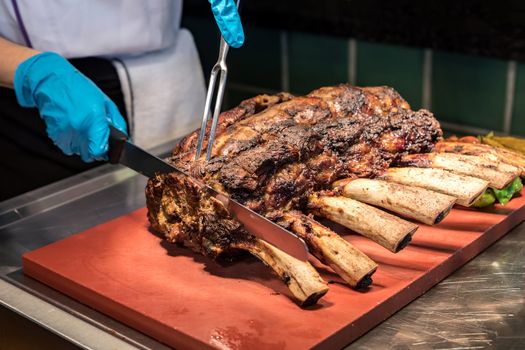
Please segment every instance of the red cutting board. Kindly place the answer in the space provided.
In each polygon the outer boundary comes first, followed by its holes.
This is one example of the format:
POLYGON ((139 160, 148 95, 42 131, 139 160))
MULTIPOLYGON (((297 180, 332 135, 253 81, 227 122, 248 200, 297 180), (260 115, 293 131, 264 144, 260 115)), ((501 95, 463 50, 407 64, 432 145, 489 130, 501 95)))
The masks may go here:
POLYGON ((148 230, 145 208, 139 210, 23 255, 23 269, 26 274, 94 308, 171 346, 181 349, 209 348, 230 349, 301 349, 308 348, 331 349, 346 345, 416 298, 493 243, 525 218, 525 196, 513 200, 505 207, 500 206, 484 211, 455 208, 444 221, 435 227, 421 226, 410 245, 398 254, 391 253, 371 241, 353 234, 343 236, 379 263, 379 269, 373 276, 374 284, 365 292, 357 292, 345 286, 335 274, 312 259, 324 279, 336 282, 330 285, 330 290, 318 305, 305 309, 300 308, 290 300, 288 289, 261 263, 250 259, 226 267, 182 248, 164 242, 148 230))

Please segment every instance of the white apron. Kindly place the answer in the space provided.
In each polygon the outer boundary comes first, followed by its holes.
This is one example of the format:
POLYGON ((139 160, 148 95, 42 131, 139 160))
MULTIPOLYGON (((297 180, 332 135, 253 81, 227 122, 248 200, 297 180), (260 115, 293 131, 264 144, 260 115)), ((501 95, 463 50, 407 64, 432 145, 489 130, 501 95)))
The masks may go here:
POLYGON ((114 61, 120 78, 125 100, 129 122, 129 126, 133 140, 137 145, 148 148, 173 140, 190 132, 199 127, 204 106, 205 94, 204 79, 197 51, 191 33, 185 29, 180 29, 176 43, 173 47, 139 56, 121 57, 114 61))

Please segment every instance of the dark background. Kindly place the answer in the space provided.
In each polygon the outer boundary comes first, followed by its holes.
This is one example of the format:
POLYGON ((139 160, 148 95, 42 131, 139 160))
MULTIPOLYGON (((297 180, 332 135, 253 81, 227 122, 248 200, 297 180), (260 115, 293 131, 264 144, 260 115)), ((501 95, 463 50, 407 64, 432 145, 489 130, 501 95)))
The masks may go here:
MULTIPOLYGON (((390 1, 368 0, 333 0, 327 1, 305 0, 279 1, 272 0, 254 1, 246 0, 241 2, 242 20, 256 26, 345 37, 353 37, 364 40, 423 47, 477 55, 497 57, 507 59, 525 60, 525 1, 515 0, 491 1, 457 0, 426 1, 404 0, 390 1)), ((184 0, 184 15, 203 17, 209 16, 209 6, 206 0, 184 0)))

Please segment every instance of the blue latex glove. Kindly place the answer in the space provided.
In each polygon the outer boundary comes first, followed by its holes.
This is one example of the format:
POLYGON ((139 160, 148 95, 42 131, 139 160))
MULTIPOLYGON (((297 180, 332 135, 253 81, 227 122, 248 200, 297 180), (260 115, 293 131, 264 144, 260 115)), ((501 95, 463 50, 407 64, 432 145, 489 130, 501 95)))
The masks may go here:
POLYGON ((235 48, 238 48, 242 46, 244 42, 244 33, 239 14, 237 10, 236 3, 232 0, 209 0, 215 19, 223 37, 228 45, 235 48))
POLYGON ((44 52, 28 59, 19 65, 15 73, 14 86, 18 102, 23 107, 37 107, 47 126, 47 134, 60 149, 67 155, 78 154, 84 162, 107 159, 109 128, 109 124, 126 133, 126 124, 117 107, 94 83, 78 71, 64 58, 56 53, 44 52))

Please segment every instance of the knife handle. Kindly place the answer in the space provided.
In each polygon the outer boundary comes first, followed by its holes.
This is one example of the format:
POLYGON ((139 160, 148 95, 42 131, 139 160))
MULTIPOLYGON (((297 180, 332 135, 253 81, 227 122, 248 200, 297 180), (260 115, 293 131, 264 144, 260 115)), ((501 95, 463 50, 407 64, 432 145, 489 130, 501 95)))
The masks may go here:
POLYGON ((112 126, 109 126, 110 130, 110 133, 108 141, 108 154, 109 162, 113 164, 119 163, 120 159, 125 143, 128 139, 128 136, 124 133, 112 126))

